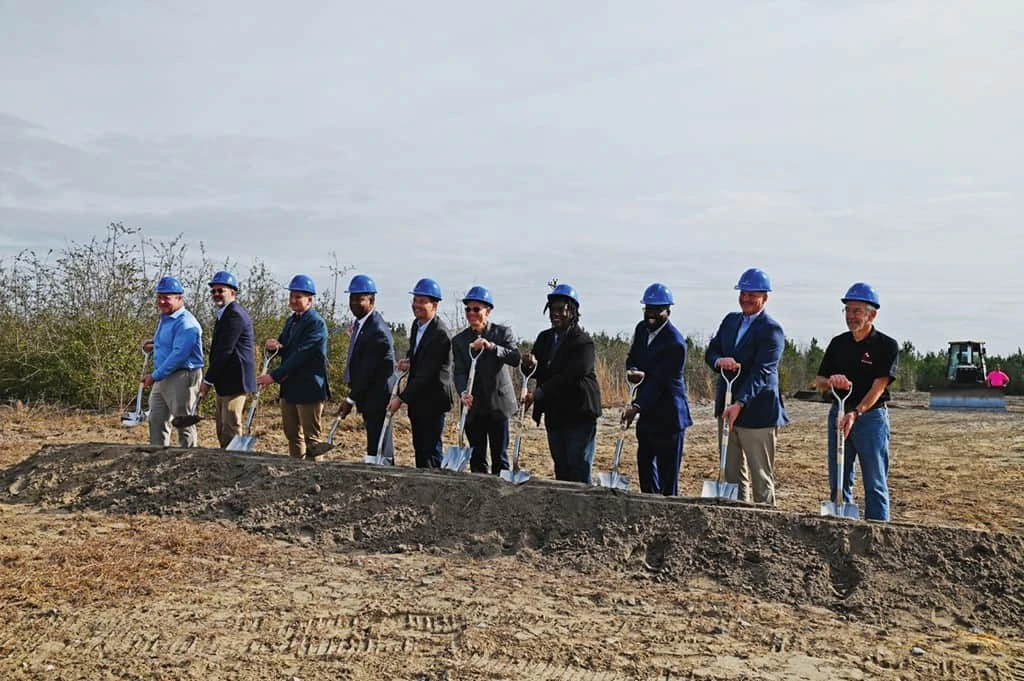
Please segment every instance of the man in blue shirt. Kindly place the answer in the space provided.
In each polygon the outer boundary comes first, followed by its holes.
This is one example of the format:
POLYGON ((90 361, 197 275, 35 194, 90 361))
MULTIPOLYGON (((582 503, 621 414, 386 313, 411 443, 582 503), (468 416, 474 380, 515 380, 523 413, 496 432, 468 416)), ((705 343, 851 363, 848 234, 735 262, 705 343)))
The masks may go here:
MULTIPOLYGON (((182 283, 175 277, 165 276, 159 280, 157 287, 157 307, 161 315, 154 338, 144 341, 142 350, 153 353, 154 372, 143 377, 143 384, 150 389, 150 444, 169 447, 173 416, 184 416, 199 393, 204 363, 201 326, 194 316, 185 308, 182 283)), ((192 425, 178 429, 180 447, 195 447, 198 443, 197 428, 192 425)))

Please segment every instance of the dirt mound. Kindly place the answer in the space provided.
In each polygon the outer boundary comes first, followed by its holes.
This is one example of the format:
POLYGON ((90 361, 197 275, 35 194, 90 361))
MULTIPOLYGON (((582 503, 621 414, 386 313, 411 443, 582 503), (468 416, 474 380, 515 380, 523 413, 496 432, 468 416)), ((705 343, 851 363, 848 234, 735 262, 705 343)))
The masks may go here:
POLYGON ((1024 539, 1017 535, 915 525, 856 523, 691 499, 665 499, 540 480, 515 488, 493 477, 399 468, 376 468, 347 463, 309 463, 278 456, 102 444, 46 447, 0 475, 0 502, 59 506, 66 509, 228 520, 247 530, 298 543, 313 543, 332 550, 376 552, 461 552, 479 558, 516 554, 525 559, 586 572, 614 567, 630 577, 660 581, 715 580, 724 587, 784 603, 819 605, 872 622, 885 622, 888 611, 929 608, 965 622, 977 621, 1016 628, 1024 605, 1024 539))

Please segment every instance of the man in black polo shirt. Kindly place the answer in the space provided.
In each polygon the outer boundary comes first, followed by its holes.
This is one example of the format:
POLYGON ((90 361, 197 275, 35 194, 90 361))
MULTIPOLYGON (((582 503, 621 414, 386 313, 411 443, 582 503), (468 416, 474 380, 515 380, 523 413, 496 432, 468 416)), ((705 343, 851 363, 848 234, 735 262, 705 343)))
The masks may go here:
MULTIPOLYGON (((890 426, 886 404, 889 399, 888 386, 896 377, 899 348, 896 340, 878 331, 873 324, 880 306, 877 291, 867 283, 857 282, 852 285, 842 299, 848 332, 835 336, 828 345, 816 377, 817 387, 831 396, 831 387, 841 394, 850 389, 841 424, 845 439, 843 499, 848 504, 853 502, 854 461, 859 458, 865 492, 865 518, 872 520, 888 521, 890 517, 888 484, 890 426)), ((837 435, 835 426, 838 407, 834 402, 829 414, 828 454, 830 498, 834 498, 837 484, 837 435)))

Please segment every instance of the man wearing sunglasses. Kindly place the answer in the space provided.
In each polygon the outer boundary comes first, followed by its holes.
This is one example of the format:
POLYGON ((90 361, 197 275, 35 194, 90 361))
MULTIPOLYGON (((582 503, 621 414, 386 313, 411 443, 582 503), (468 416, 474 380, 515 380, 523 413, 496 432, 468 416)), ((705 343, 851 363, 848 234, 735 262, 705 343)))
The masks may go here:
POLYGON ((463 299, 468 327, 453 338, 454 378, 456 388, 460 394, 463 408, 468 410, 466 417, 466 435, 472 451, 470 465, 472 472, 499 474, 501 470, 510 468, 506 452, 509 440, 509 419, 516 411, 517 401, 507 367, 519 365, 520 357, 515 338, 509 327, 491 323, 489 317, 494 306, 492 294, 484 286, 473 286, 463 299), (467 391, 472 356, 477 356, 472 392, 467 391), (488 444, 491 460, 489 468, 487 461, 488 444))
POLYGON ((219 444, 223 449, 236 436, 243 435, 243 415, 247 395, 256 391, 253 324, 247 311, 237 300, 239 285, 234 273, 219 270, 208 283, 217 319, 214 326, 209 356, 209 364, 199 391, 204 398, 211 388, 215 388, 217 395, 215 422, 219 444))

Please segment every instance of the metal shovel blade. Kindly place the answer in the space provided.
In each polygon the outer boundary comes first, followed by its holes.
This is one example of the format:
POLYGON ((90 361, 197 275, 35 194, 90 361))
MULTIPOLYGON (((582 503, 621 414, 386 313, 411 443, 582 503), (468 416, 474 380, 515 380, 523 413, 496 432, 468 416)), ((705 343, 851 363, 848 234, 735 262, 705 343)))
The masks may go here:
POLYGON ((519 463, 522 439, 522 435, 517 435, 514 443, 512 457, 512 469, 504 469, 500 471, 500 476, 502 480, 516 485, 525 483, 530 479, 531 475, 529 470, 521 469, 519 463))
POLYGON ((701 493, 701 498, 718 498, 723 499, 738 500, 738 483, 719 482, 712 480, 704 480, 701 493))
POLYGON ((132 427, 140 425, 146 422, 147 418, 145 412, 127 412, 122 416, 121 423, 122 425, 128 427, 132 427))
POLYGON ((606 488, 617 489, 625 491, 629 489, 630 482, 628 477, 613 470, 613 471, 599 473, 598 478, 599 485, 606 488))
POLYGON ((363 458, 363 464, 382 466, 393 466, 394 464, 392 460, 383 455, 377 454, 366 454, 363 458))
POLYGON ((184 428, 193 426, 200 422, 203 417, 197 414, 186 414, 188 415, 176 416, 172 419, 172 425, 176 428, 184 428))
POLYGON ((444 452, 442 457, 441 468, 457 472, 463 472, 469 464, 473 450, 472 447, 449 446, 444 452))
POLYGON ((837 504, 832 501, 822 501, 820 504, 820 516, 843 517, 856 520, 860 518, 859 508, 855 503, 845 502, 837 504))
POLYGON ((247 452, 252 451, 255 446, 257 439, 255 435, 248 434, 244 435, 235 435, 226 447, 226 451, 247 452))

